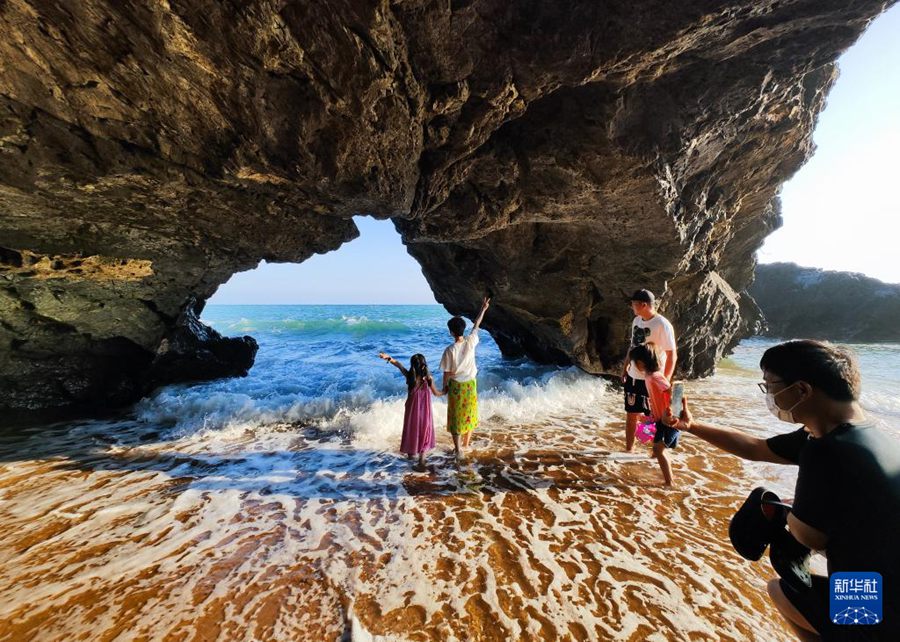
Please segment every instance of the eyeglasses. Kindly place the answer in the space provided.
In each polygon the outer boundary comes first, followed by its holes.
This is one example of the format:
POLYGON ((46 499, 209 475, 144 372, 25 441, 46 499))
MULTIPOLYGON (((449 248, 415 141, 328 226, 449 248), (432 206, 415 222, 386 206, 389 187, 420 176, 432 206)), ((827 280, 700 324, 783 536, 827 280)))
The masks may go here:
POLYGON ((765 394, 770 392, 769 386, 773 384, 786 383, 782 380, 774 380, 776 381, 764 382, 760 382, 757 384, 760 390, 765 394))

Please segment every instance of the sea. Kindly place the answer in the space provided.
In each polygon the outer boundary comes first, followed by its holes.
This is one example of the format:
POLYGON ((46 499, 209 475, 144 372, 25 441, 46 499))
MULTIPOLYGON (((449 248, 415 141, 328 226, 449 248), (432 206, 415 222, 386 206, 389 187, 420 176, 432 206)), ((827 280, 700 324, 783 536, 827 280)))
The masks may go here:
MULTIPOLYGON (((797 469, 738 460, 687 434, 671 453, 676 487, 667 489, 647 446, 625 453, 621 390, 613 383, 577 370, 503 357, 486 331, 478 348, 480 423, 464 462, 453 461, 444 398, 433 399, 437 446, 420 473, 398 452, 406 390, 401 374, 376 356, 383 350, 406 364, 413 353, 423 353, 434 372, 450 338, 441 306, 289 306, 209 305, 202 319, 224 335, 253 335, 260 345, 255 365, 246 377, 163 387, 118 416, 16 427, 0 435, 0 640, 785 640, 791 637, 764 591, 774 574, 766 558, 752 563, 734 553, 727 536, 728 521, 749 491, 761 484, 791 498, 797 469)), ((762 437, 794 429, 769 415, 757 386, 761 353, 776 341, 757 338, 743 341, 710 378, 684 383, 695 417, 762 437)), ((863 372, 863 407, 874 421, 900 440, 900 345, 853 345, 863 372)))

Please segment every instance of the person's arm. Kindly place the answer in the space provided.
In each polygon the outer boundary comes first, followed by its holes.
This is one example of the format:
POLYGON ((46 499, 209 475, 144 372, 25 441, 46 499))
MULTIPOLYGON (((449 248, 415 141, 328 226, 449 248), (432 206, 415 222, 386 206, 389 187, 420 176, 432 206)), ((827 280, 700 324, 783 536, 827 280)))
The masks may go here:
POLYGON ((482 306, 473 326, 472 332, 476 332, 480 329, 480 325, 488 308, 490 304, 490 298, 486 297, 482 301, 482 306))
POLYGON ((439 391, 435 386, 433 377, 428 377, 428 382, 431 390, 434 395, 439 397, 444 395, 445 393, 443 390, 439 391))
POLYGON ((672 413, 671 404, 671 385, 667 388, 663 388, 651 378, 647 378, 646 383, 650 400, 650 404, 654 420, 660 421, 668 426, 677 428, 678 418, 672 413))
POLYGON ((626 354, 623 362, 623 366, 621 378, 622 384, 626 383, 627 379, 629 366, 631 362, 629 357, 633 344, 635 329, 636 316, 631 325, 628 340, 628 347, 626 350, 626 354))
POLYGON ((447 347, 442 356, 440 364, 440 368, 443 373, 442 388, 443 393, 447 393, 449 389, 449 381, 455 373, 455 367, 452 356, 451 347, 447 347))
POLYGON ((392 365, 398 368, 403 375, 406 376, 408 372, 399 362, 391 357, 385 353, 381 352, 378 356, 392 365))
POLYGON ((652 376, 648 375, 645 379, 649 399, 650 403, 651 413, 654 420, 660 420, 664 419, 666 405, 665 396, 665 390, 661 388, 657 382, 652 376))
POLYGON ((665 350, 666 360, 664 370, 664 375, 667 380, 671 382, 677 361, 677 351, 674 347, 672 350, 665 350))
POLYGON ((807 524, 798 518, 793 513, 789 513, 787 519, 788 527, 791 533, 798 542, 811 549, 817 551, 825 551, 827 547, 828 539, 827 535, 821 531, 807 524))
POLYGON ((697 436, 718 448, 745 459, 753 461, 764 461, 773 463, 786 464, 795 463, 778 455, 770 449, 765 439, 750 436, 734 430, 717 427, 694 420, 689 408, 686 396, 683 400, 683 410, 679 419, 674 427, 697 436))
POLYGON ((834 523, 840 519, 842 508, 841 494, 835 490, 840 487, 843 480, 842 467, 836 463, 836 456, 829 443, 823 440, 811 439, 806 442, 799 455, 799 467, 792 508, 787 520, 789 529, 796 540, 802 544, 814 550, 823 551, 827 548, 829 538, 827 533, 832 532, 834 523))
POLYGON ((665 339, 661 347, 664 351, 666 358, 663 374, 667 380, 671 382, 677 363, 677 347, 675 337, 674 329, 670 322, 666 319, 664 322, 664 333, 665 339))

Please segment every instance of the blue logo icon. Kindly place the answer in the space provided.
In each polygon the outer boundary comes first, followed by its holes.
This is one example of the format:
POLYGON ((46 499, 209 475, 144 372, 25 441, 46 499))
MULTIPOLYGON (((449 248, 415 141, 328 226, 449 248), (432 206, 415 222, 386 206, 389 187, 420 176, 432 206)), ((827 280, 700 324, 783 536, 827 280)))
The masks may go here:
POLYGON ((872 625, 880 623, 883 618, 883 589, 882 576, 876 572, 837 572, 830 575, 830 619, 834 624, 845 625, 872 625))

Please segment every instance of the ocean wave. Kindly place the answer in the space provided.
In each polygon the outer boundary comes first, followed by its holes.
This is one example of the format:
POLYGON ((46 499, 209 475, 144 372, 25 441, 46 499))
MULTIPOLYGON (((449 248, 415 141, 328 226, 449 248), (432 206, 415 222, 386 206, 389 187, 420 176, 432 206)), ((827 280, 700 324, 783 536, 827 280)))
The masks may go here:
POLYGON ((384 333, 409 333, 413 329, 401 321, 377 319, 370 319, 365 316, 343 315, 339 317, 319 319, 294 319, 290 318, 280 319, 241 318, 237 320, 229 321, 207 322, 226 334, 245 332, 268 332, 276 334, 350 334, 355 336, 384 333))
MULTIPOLYGON (((204 435, 212 431, 241 434, 248 430, 265 431, 267 427, 288 424, 308 424, 329 432, 349 434, 355 443, 377 448, 393 448, 403 423, 405 394, 386 394, 382 387, 370 383, 358 385, 352 391, 323 390, 322 396, 306 396, 298 394, 276 394, 253 396, 245 391, 213 391, 200 387, 169 387, 138 403, 136 410, 139 421, 170 426, 170 437, 186 437, 204 435)), ((533 423, 558 415, 596 411, 608 400, 611 393, 607 382, 574 369, 548 372, 539 377, 518 381, 491 377, 479 390, 479 413, 482 422, 533 423)), ((446 398, 434 398, 433 412, 436 431, 446 426, 446 398)))
POLYGON ((864 392, 861 398, 861 403, 864 409, 869 412, 892 423, 895 429, 900 428, 897 420, 900 419, 900 395, 890 393, 882 391, 875 391, 871 392, 864 392))

